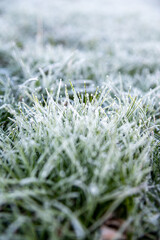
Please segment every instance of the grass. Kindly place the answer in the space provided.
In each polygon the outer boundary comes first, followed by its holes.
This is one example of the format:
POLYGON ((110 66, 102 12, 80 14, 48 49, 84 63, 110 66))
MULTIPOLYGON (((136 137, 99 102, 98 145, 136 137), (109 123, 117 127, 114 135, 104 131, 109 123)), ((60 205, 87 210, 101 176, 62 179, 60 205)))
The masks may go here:
POLYGON ((143 2, 139 5, 134 5, 131 11, 129 4, 126 9, 122 3, 116 11, 115 2, 107 0, 105 9, 95 0, 92 5, 83 1, 65 4, 63 0, 53 2, 48 0, 46 6, 42 1, 38 0, 40 7, 37 12, 37 0, 27 2, 24 9, 20 0, 16 0, 14 6, 10 5, 8 0, 0 2, 0 23, 2 27, 0 53, 0 240, 39 239, 59 240, 75 239, 98 240, 102 239, 102 226, 113 218, 124 223, 116 231, 123 233, 126 239, 160 239, 160 211, 160 149, 159 60, 160 51, 158 41, 160 35, 155 7, 143 2), (139 19, 139 24, 135 27, 135 19, 139 19), (11 27, 13 20, 17 23, 11 27), (145 18, 141 17, 145 10, 145 18), (65 7, 62 15, 60 10, 65 7), (51 13, 56 8, 55 14, 51 13), (154 14, 149 9, 155 10, 154 14))

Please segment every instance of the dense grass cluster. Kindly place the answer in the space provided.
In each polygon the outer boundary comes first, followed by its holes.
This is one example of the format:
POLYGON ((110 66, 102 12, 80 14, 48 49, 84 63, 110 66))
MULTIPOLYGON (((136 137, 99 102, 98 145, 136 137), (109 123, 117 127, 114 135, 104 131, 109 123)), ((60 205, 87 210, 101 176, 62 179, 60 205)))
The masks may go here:
POLYGON ((0 1, 0 21, 1 27, 0 44, 0 240, 40 240, 63 240, 71 239, 106 240, 102 234, 102 225, 108 227, 107 223, 113 219, 123 222, 117 230, 116 239, 120 239, 120 235, 127 239, 160 239, 160 233, 160 85, 160 49, 159 44, 160 32, 158 22, 160 18, 155 6, 156 0, 151 3, 147 3, 142 0, 129 3, 125 0, 93 0, 92 4, 88 1, 52 1, 30 0, 25 3, 19 0, 15 0, 13 5, 10 0, 0 1))

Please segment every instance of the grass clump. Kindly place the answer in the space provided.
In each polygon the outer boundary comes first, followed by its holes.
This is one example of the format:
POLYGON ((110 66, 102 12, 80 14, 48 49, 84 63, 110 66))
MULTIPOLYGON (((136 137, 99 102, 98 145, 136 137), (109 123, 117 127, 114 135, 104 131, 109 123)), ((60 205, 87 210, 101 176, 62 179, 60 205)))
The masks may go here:
POLYGON ((136 237, 144 233, 140 231, 135 232, 134 226, 138 225, 142 220, 140 205, 142 193, 146 193, 151 167, 151 160, 154 147, 154 140, 150 130, 150 122, 142 108, 141 102, 128 96, 124 96, 125 102, 115 99, 105 90, 99 95, 95 94, 92 101, 87 100, 85 104, 82 95, 78 97, 73 87, 74 100, 71 104, 66 90, 66 97, 65 101, 54 100, 52 96, 48 94, 47 101, 40 102, 34 95, 32 108, 25 104, 21 104, 18 111, 13 113, 13 124, 8 130, 8 135, 1 133, 0 150, 0 173, 1 177, 0 182, 0 224, 1 238, 16 239, 98 239, 97 230, 112 214, 116 214, 122 218, 131 226, 126 234, 131 234, 136 237), (140 214, 139 219, 135 217, 140 214))

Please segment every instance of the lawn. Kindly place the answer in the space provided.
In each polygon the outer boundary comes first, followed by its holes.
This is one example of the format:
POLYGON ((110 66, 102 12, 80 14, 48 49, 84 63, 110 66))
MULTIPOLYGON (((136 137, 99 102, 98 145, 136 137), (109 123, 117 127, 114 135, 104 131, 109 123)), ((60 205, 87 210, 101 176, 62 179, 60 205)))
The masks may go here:
POLYGON ((69 0, 27 0, 0 0, 0 159, 0 240, 111 240, 115 239, 132 240, 160 240, 160 30, 159 26, 160 18, 160 2, 156 0, 151 1, 137 0, 133 2, 125 0, 81 0, 77 1, 69 0))

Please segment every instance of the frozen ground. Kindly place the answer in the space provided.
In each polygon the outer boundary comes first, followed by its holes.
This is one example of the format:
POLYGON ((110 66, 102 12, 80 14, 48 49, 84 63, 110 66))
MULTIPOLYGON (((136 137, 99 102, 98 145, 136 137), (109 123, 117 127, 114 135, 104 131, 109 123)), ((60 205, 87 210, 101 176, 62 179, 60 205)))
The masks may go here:
POLYGON ((42 1, 38 0, 26 1, 21 1, 15 0, 14 4, 10 1, 2 1, 0 5, 4 6, 0 19, 1 29, 1 45, 3 50, 11 47, 11 53, 14 57, 15 61, 21 63, 21 69, 24 74, 24 80, 37 75, 38 68, 45 69, 51 68, 52 81, 44 82, 44 87, 52 88, 57 81, 61 78, 65 81, 72 80, 88 79, 92 80, 99 85, 106 81, 106 75, 109 75, 109 80, 119 82, 119 75, 123 75, 124 88, 127 89, 131 86, 134 86, 136 90, 144 92, 153 87, 159 85, 160 46, 160 33, 159 26, 160 18, 158 1, 146 1, 140 0, 134 1, 116 0, 72 1, 42 1), (67 65, 63 70, 63 64, 67 65))

